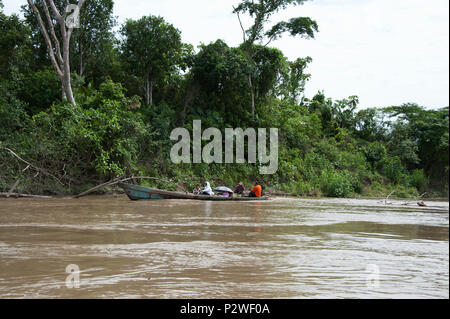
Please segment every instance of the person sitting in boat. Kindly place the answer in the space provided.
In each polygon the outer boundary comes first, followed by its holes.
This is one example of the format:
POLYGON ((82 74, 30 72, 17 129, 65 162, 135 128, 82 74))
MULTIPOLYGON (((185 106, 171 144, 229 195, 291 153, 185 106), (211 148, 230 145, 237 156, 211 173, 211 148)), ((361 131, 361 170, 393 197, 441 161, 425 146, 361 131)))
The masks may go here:
POLYGON ((194 189, 193 192, 194 195, 199 195, 203 192, 202 191, 199 185, 197 184, 194 189))
POLYGON ((202 195, 205 195, 214 196, 214 194, 210 185, 209 182, 206 182, 205 185, 205 187, 202 192, 202 195))
POLYGON ((245 189, 242 182, 240 182, 239 185, 237 185, 234 191, 235 194, 242 195, 244 193, 245 189))
POLYGON ((249 194, 249 197, 256 197, 260 198, 262 194, 262 188, 258 181, 257 182, 256 180, 255 185, 251 190, 249 194))

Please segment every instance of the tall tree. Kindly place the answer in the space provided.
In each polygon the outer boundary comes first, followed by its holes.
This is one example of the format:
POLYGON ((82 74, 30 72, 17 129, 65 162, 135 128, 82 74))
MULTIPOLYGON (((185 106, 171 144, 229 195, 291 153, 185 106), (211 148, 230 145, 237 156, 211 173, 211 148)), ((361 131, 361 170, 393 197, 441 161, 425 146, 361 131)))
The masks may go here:
MULTIPOLYGON (((247 74, 254 71, 254 67, 249 62, 244 53, 240 48, 230 48, 223 40, 218 40, 207 45, 201 45, 198 53, 192 57, 190 65, 190 72, 188 78, 193 82, 192 86, 194 90, 189 102, 191 103, 195 100, 195 111, 200 111, 205 112, 212 111, 216 111, 223 115, 226 123, 235 126, 240 125, 245 118, 242 109, 249 103, 248 93, 247 74)), ((187 105, 186 105, 183 113, 187 111, 187 105)))
POLYGON ((414 164, 416 153, 421 165, 430 177, 439 180, 444 176, 448 176, 449 158, 449 111, 448 107, 443 108, 436 110, 427 110, 417 104, 407 103, 400 106, 389 107, 382 110, 386 115, 395 120, 390 123, 391 128, 388 141, 389 151, 395 154, 399 149, 402 150, 400 155, 404 157, 409 155, 408 164, 414 164))
POLYGON ((5 15, 1 10, 2 4, 0 1, 0 77, 8 78, 12 71, 23 71, 27 69, 28 65, 29 56, 31 52, 30 31, 29 27, 19 19, 17 15, 13 14, 10 16, 5 15))
MULTIPOLYGON (((116 19, 113 14, 114 0, 87 0, 80 14, 79 21, 80 27, 73 30, 70 49, 71 65, 71 73, 75 73, 85 81, 92 83, 97 87, 101 83, 109 76, 115 80, 119 80, 120 76, 119 74, 120 70, 118 43, 112 28, 117 24, 116 19)), ((42 36, 38 22, 32 9, 28 6, 23 6, 22 9, 26 20, 31 27, 34 53, 33 70, 41 70, 43 65, 48 65, 49 61, 46 44, 42 36)), ((63 10, 66 4, 66 0, 54 0, 55 4, 58 9, 63 10)), ((43 12, 42 2, 40 1, 35 3, 39 11, 43 12)), ((55 29, 57 36, 60 36, 60 31, 55 29)))
POLYGON ((145 16, 136 21, 128 19, 122 28, 121 32, 124 38, 122 46, 122 52, 129 65, 135 72, 139 76, 143 78, 145 85, 144 89, 145 93, 145 100, 148 105, 153 105, 153 89, 156 84, 169 74, 174 72, 181 59, 183 49, 183 45, 181 41, 181 32, 172 25, 166 22, 162 17, 150 16, 145 16))
MULTIPOLYGON (((40 3, 45 14, 46 24, 42 18, 41 13, 36 4, 33 0, 27 0, 30 7, 33 11, 39 24, 40 29, 46 44, 48 53, 51 63, 57 74, 60 80, 64 97, 73 105, 76 105, 72 90, 71 81, 70 56, 70 42, 75 23, 68 23, 67 19, 72 16, 72 11, 68 10, 69 6, 67 1, 67 5, 64 10, 58 9, 53 0, 41 0, 40 3), (59 24, 59 38, 54 30, 59 24)), ((77 7, 73 13, 76 17, 84 4, 85 0, 79 0, 77 7)))
POLYGON ((298 103, 299 97, 304 91, 306 82, 310 79, 311 75, 305 72, 308 64, 312 62, 312 57, 307 57, 305 58, 299 58, 294 61, 289 61, 285 71, 284 71, 282 75, 281 94, 283 98, 288 99, 293 103, 298 103))
MULTIPOLYGON (((293 18, 288 21, 282 21, 277 23, 270 28, 266 29, 270 17, 279 11, 284 10, 289 6, 301 5, 307 0, 243 0, 238 6, 233 8, 233 13, 237 14, 243 34, 243 47, 246 51, 250 59, 254 61, 255 51, 254 44, 258 43, 259 45, 267 46, 273 41, 281 37, 283 33, 288 33, 292 36, 300 36, 306 38, 314 38, 314 32, 318 32, 318 26, 315 21, 308 17, 301 17, 293 18), (251 28, 245 29, 241 20, 240 14, 249 14, 253 21, 251 28)), ((251 74, 249 74, 248 79, 250 90, 252 105, 251 107, 252 117, 255 113, 255 92, 251 74)))
POLYGON ((74 63, 74 68, 79 76, 83 76, 88 68, 93 68, 95 64, 103 64, 102 61, 105 57, 105 53, 114 41, 114 34, 111 29, 116 25, 116 20, 113 15, 114 0, 87 0, 88 4, 80 14, 80 28, 74 29, 72 43, 73 43, 71 55, 74 63))

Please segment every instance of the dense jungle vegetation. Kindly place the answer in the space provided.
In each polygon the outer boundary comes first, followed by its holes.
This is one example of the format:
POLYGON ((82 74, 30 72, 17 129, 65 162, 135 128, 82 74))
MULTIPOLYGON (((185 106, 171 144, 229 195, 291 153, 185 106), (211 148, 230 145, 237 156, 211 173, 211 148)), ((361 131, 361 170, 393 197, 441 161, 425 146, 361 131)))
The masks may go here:
MULTIPOLYGON (((406 100, 404 104, 381 108, 358 109, 358 96, 332 101, 323 91, 309 97, 303 92, 311 76, 307 70, 314 57, 301 57, 290 62, 272 41, 284 35, 297 36, 291 41, 311 41, 321 26, 309 18, 295 18, 268 27, 267 22, 271 15, 292 5, 301 5, 304 1, 273 0, 243 1, 233 9, 237 16, 248 15, 255 21, 251 28, 242 32, 243 40, 239 47, 231 47, 221 40, 195 47, 184 42, 175 22, 151 15, 119 25, 113 15, 113 0, 87 0, 81 10, 80 27, 73 29, 67 54, 70 58, 70 83, 74 101, 69 98, 62 76, 55 69, 35 13, 29 4, 22 7, 24 18, 4 14, 0 0, 0 192, 6 192, 17 182, 17 191, 33 194, 75 194, 118 176, 152 176, 160 179, 143 183, 171 190, 182 189, 190 190, 197 184, 207 180, 216 186, 225 185, 232 187, 241 181, 247 185, 257 178, 270 190, 305 196, 385 196, 394 190, 397 197, 413 197, 425 193, 433 197, 448 197, 449 106, 436 109, 428 109, 406 100), (275 175, 260 175, 258 164, 173 164, 169 155, 174 142, 169 139, 170 133, 176 127, 192 128, 193 120, 202 120, 202 128, 279 128, 279 168, 275 175)), ((52 41, 62 38, 62 30, 55 19, 53 33, 46 19, 44 1, 34 1, 52 41)), ((63 61, 54 43, 53 50, 57 64, 63 61)), ((65 1, 55 1, 59 9, 64 8, 65 1)))

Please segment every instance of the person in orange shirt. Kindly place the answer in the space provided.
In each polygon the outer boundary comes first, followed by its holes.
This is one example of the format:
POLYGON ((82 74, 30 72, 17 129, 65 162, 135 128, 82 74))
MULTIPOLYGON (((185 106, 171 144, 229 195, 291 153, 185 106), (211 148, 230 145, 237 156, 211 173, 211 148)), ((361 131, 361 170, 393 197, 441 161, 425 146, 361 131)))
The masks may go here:
POLYGON ((252 188, 249 194, 249 197, 261 197, 262 193, 262 189, 261 184, 260 186, 257 180, 255 183, 255 185, 253 189, 252 188))

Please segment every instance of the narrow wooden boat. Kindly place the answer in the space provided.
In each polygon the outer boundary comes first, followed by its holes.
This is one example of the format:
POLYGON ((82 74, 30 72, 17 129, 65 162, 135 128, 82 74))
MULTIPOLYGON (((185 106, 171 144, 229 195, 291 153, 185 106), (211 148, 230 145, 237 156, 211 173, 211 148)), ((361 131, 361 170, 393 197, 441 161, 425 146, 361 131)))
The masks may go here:
POLYGON ((195 200, 218 201, 255 201, 268 200, 268 197, 255 198, 249 197, 225 197, 215 196, 201 195, 197 195, 186 193, 175 192, 156 189, 149 188, 136 185, 122 183, 117 184, 122 188, 131 200, 147 200, 170 199, 182 199, 195 200))

